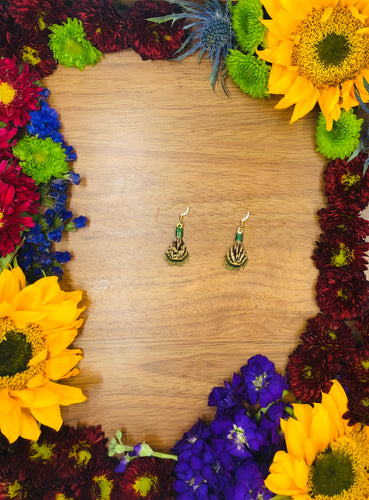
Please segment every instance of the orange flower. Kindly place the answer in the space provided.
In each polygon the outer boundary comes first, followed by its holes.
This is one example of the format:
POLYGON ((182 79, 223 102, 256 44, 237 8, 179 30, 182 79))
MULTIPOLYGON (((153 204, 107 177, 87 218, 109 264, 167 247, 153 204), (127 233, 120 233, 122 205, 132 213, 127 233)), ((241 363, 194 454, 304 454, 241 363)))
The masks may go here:
POLYGON ((19 436, 36 441, 40 433, 38 422, 58 430, 62 424, 60 405, 68 405, 84 401, 85 397, 80 389, 55 382, 78 374, 79 370, 75 367, 82 357, 82 351, 78 349, 67 349, 76 336, 83 319, 78 319, 84 308, 77 308, 82 296, 82 291, 66 292, 61 290, 56 277, 45 277, 26 287, 24 273, 17 267, 11 270, 3 270, 0 276, 0 431, 13 443, 19 436))

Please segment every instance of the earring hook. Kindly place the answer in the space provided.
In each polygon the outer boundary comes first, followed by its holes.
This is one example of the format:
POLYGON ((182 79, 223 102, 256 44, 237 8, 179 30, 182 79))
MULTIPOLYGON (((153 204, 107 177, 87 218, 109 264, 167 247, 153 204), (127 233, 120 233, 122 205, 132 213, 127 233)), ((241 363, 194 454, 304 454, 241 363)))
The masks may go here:
POLYGON ((185 213, 184 211, 181 215, 180 213, 179 221, 182 225, 183 221, 183 217, 187 215, 189 213, 190 209, 189 205, 187 203, 187 207, 185 211, 185 213))
POLYGON ((242 224, 249 218, 250 214, 250 213, 251 212, 247 211, 247 215, 242 219, 241 220, 241 224, 242 224))

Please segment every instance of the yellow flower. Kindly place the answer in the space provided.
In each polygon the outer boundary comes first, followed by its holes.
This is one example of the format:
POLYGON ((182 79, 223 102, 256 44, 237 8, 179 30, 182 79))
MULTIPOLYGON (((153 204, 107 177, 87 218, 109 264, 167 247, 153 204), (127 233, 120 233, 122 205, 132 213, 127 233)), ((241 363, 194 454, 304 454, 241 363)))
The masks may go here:
POLYGON ((38 422, 58 430, 62 423, 60 405, 68 405, 84 401, 85 397, 80 389, 54 382, 75 375, 80 371, 75 367, 82 356, 81 349, 67 349, 76 336, 83 319, 78 319, 83 309, 77 307, 83 292, 65 292, 61 290, 56 277, 47 277, 40 279, 32 285, 26 286, 24 273, 17 267, 11 270, 4 270, 0 275, 0 431, 13 443, 19 436, 36 441, 40 433, 38 422))
POLYGON ((293 500, 363 500, 369 498, 369 477, 367 470, 369 463, 369 433, 367 427, 361 428, 360 424, 352 427, 348 426, 348 421, 341 416, 347 411, 347 397, 342 387, 337 381, 333 381, 333 386, 328 394, 322 393, 322 403, 316 403, 312 406, 305 404, 293 404, 295 418, 281 421, 281 426, 285 435, 287 452, 278 451, 274 457, 265 485, 274 493, 281 495, 291 496, 293 500))
POLYGON ((272 63, 268 91, 273 94, 285 94, 275 108, 282 109, 295 105, 290 123, 309 113, 318 102, 327 123, 327 130, 332 130, 333 120, 339 120, 342 107, 347 111, 358 104, 354 91, 355 86, 363 101, 368 103, 369 97, 364 85, 364 78, 369 81, 369 1, 363 0, 261 0, 272 19, 262 21, 268 30, 266 36, 266 49, 258 52, 260 58, 272 63))

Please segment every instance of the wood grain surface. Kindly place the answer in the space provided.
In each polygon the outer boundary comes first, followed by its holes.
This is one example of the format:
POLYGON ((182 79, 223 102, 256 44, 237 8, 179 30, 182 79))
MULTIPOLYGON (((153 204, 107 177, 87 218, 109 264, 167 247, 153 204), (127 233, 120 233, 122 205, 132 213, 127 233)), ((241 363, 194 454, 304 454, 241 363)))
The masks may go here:
POLYGON ((211 418, 214 412, 206 403, 212 386, 220 385, 257 352, 268 356, 282 373, 289 354, 294 348, 307 320, 317 313, 314 287, 318 273, 310 257, 320 232, 316 212, 325 205, 322 187, 322 172, 326 161, 314 151, 315 111, 292 126, 288 122, 292 110, 278 111, 273 108, 278 99, 254 100, 240 92, 229 79, 226 84, 230 97, 226 97, 220 86, 213 91, 208 80, 211 69, 208 63, 198 65, 195 57, 181 62, 143 61, 132 51, 105 56, 103 62, 82 72, 60 67, 55 74, 43 81, 51 90, 50 102, 60 115, 66 140, 79 154, 73 168, 82 176, 82 183, 72 189, 70 205, 75 215, 84 214, 89 218, 88 227, 70 235, 58 249, 67 249, 74 254, 63 281, 64 289, 85 290, 86 322, 74 345, 83 348, 84 358, 80 364, 81 374, 67 383, 82 387, 88 399, 85 403, 62 409, 66 423, 102 424, 108 438, 119 428, 126 433, 126 442, 132 445, 144 439, 159 450, 168 450, 200 417, 211 418), (179 214, 186 209, 187 202, 191 211, 185 218, 184 236, 191 258, 184 267, 168 266, 163 255, 173 239, 179 214), (247 209, 251 212, 245 227, 244 243, 249 259, 247 267, 239 272, 226 270, 222 258, 233 243, 238 224, 247 209))

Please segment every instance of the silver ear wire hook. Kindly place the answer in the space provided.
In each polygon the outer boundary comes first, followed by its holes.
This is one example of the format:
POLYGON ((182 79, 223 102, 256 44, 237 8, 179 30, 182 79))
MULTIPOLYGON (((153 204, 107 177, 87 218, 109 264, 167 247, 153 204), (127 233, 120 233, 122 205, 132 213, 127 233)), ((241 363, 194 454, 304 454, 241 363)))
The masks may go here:
POLYGON ((242 219, 241 220, 241 225, 249 218, 250 214, 250 213, 251 212, 247 211, 247 215, 242 219))
POLYGON ((190 208, 188 204, 187 205, 186 211, 181 214, 180 213, 179 221, 182 225, 183 221, 183 217, 187 215, 189 213, 190 209, 190 208))

